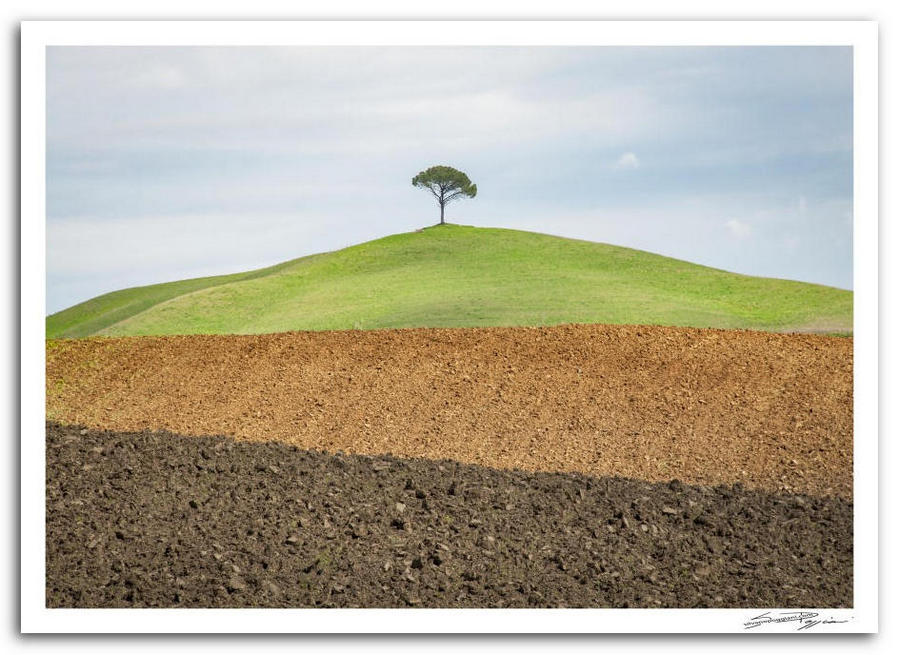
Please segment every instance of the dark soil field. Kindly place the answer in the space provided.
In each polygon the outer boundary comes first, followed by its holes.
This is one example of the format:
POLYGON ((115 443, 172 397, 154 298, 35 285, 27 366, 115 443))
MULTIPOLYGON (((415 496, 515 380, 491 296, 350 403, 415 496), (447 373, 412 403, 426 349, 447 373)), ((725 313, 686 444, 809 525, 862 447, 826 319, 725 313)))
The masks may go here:
POLYGON ((166 430, 185 435, 223 434, 250 441, 275 440, 318 451, 453 460, 497 468, 626 477, 664 483, 675 478, 697 486, 740 483, 754 490, 852 498, 853 339, 811 335, 635 326, 573 325, 548 328, 423 329, 292 333, 238 336, 205 335, 49 341, 47 353, 47 417, 58 422, 119 431, 166 430))
MULTIPOLYGON (((749 490, 740 485, 710 487, 574 474, 500 470, 455 462, 312 452, 285 443, 236 441, 225 437, 188 437, 166 433, 98 431, 47 423, 47 606, 58 607, 844 607, 852 605, 852 504, 849 500, 749 490)), ((186 368, 170 381, 173 391, 192 371, 186 368)))

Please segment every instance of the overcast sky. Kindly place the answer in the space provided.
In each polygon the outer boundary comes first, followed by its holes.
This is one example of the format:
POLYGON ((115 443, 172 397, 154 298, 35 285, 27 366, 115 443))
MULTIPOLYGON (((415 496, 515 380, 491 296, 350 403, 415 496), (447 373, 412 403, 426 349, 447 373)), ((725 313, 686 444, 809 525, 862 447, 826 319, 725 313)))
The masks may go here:
POLYGON ((465 171, 478 186, 478 198, 449 206, 448 222, 524 229, 634 247, 742 273, 796 279, 852 289, 852 52, 841 47, 621 48, 446 48, 52 47, 47 49, 47 308, 50 313, 110 290, 183 278, 241 271, 436 223, 439 211, 429 195, 411 186, 411 177, 428 166, 445 163, 465 171))

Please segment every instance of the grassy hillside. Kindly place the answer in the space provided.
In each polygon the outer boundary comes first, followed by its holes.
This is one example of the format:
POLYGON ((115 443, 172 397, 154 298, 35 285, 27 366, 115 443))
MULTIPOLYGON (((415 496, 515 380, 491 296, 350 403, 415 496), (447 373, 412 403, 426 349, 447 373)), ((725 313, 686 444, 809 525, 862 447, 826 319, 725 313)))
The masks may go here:
POLYGON ((107 294, 47 317, 48 338, 110 335, 210 333, 261 333, 293 330, 360 329, 426 326, 545 325, 564 323, 618 323, 846 333, 852 331, 852 292, 819 285, 739 275, 632 249, 513 230, 446 225, 411 233, 398 234, 337 251, 294 260, 258 271, 140 287, 107 294))

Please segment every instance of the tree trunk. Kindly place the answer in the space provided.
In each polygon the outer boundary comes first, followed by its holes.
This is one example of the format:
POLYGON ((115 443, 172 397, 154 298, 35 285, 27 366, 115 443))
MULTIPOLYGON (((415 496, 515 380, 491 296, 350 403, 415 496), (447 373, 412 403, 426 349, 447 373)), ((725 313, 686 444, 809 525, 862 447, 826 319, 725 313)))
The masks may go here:
POLYGON ((441 209, 440 216, 440 224, 443 225, 444 223, 444 205, 445 204, 441 203, 440 208, 441 209))

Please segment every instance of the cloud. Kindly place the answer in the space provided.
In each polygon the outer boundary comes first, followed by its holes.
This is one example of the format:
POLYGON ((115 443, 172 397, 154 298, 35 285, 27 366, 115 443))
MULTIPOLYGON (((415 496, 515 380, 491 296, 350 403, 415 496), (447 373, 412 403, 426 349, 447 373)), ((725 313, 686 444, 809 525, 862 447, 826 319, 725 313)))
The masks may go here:
POLYGON ((636 169, 640 167, 640 161, 636 155, 632 152, 624 152, 619 158, 615 164, 614 167, 619 170, 630 169, 636 169))
POLYGON ((145 87, 157 90, 169 90, 178 89, 187 86, 188 82, 188 78, 182 70, 178 68, 170 66, 155 66, 137 75, 133 80, 133 84, 138 87, 145 87))
POLYGON ((424 146, 439 150, 481 150, 494 146, 508 150, 588 142, 615 149, 638 140, 649 124, 665 130, 667 115, 647 89, 639 85, 583 84, 577 70, 595 58, 594 50, 515 48, 258 48, 254 47, 208 48, 106 48, 52 47, 48 55, 48 131, 50 147, 128 151, 154 149, 218 148, 293 151, 328 155, 385 154, 424 146), (576 67, 567 86, 557 78, 559 73, 576 67))
POLYGON ((725 225, 733 236, 739 239, 743 239, 749 237, 751 233, 751 229, 750 225, 737 219, 730 219, 725 224, 725 225))

